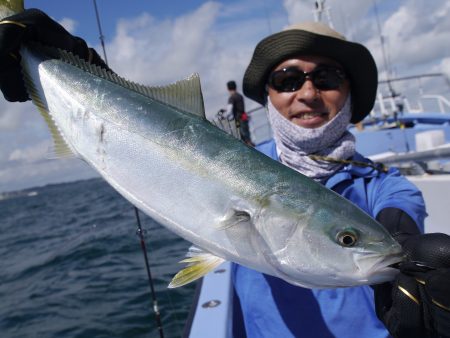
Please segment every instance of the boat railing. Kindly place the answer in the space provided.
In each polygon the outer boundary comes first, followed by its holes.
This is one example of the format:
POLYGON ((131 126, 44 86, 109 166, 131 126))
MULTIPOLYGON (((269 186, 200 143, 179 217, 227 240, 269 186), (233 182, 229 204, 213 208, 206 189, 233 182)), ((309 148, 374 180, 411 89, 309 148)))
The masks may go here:
MULTIPOLYGON (((423 81, 426 79, 433 78, 433 81, 440 81, 441 88, 444 88, 447 93, 450 86, 450 81, 449 77, 442 73, 429 73, 425 74, 407 76, 392 78, 380 81, 375 106, 371 113, 371 117, 386 117, 395 115, 397 113, 418 113, 431 112, 445 114, 450 112, 450 101, 442 95, 430 94, 424 94, 423 81), (398 83, 408 83, 409 87, 419 91, 415 94, 410 94, 404 95, 403 91, 399 92, 393 85, 398 83), (417 81, 417 85, 411 86, 412 81, 417 81), (412 96, 415 100, 413 104, 409 99, 412 96)), ((400 87, 405 89, 404 85, 400 87)))
POLYGON ((422 113, 426 111, 424 107, 424 101, 432 101, 433 107, 437 107, 434 111, 442 114, 446 114, 450 113, 450 101, 441 95, 424 94, 419 96, 414 106, 411 103, 406 97, 400 95, 394 96, 385 96, 381 93, 378 93, 374 108, 371 113, 371 117, 382 117, 391 116, 396 113, 422 113))
POLYGON ((254 143, 258 144, 268 140, 272 137, 272 132, 267 116, 266 111, 263 106, 257 106, 256 108, 250 109, 247 113, 249 117, 249 126, 251 138, 254 143))
POLYGON ((446 113, 450 111, 450 101, 446 99, 446 98, 440 95, 433 95, 429 94, 427 95, 423 95, 422 94, 421 99, 426 100, 436 100, 439 108, 439 112, 444 113, 446 113))

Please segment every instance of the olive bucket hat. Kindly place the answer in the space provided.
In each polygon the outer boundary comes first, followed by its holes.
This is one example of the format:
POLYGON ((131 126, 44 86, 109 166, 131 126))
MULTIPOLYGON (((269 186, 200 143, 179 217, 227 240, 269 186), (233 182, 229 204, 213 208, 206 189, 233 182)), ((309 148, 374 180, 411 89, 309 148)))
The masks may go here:
POLYGON ((352 114, 351 123, 357 123, 364 119, 370 112, 375 102, 378 79, 376 64, 369 50, 361 44, 347 41, 344 36, 323 24, 315 22, 307 22, 291 26, 281 32, 268 36, 258 43, 243 79, 243 91, 246 96, 263 105, 266 103, 267 96, 266 85, 268 77, 273 69, 281 62, 292 57, 303 55, 312 55, 328 57, 338 62, 344 69, 350 81, 352 97, 352 114))

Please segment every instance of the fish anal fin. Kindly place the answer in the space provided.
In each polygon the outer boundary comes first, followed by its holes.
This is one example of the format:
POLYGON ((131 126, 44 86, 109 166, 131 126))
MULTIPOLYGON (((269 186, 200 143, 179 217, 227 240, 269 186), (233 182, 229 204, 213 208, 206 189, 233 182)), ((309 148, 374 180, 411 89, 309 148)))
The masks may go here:
POLYGON ((176 288, 185 285, 202 277, 214 269, 225 261, 224 259, 203 251, 199 251, 193 255, 190 251, 190 257, 183 260, 182 263, 188 263, 188 266, 177 273, 172 280, 168 286, 168 288, 176 288))

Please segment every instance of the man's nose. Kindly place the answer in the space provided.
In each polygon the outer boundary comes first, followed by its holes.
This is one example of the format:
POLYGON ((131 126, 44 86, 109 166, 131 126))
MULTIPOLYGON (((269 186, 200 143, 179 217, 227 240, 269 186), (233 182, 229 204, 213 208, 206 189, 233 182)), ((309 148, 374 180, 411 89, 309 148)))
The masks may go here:
POLYGON ((319 92, 311 80, 311 79, 307 78, 301 87, 295 93, 297 101, 298 100, 305 101, 305 102, 318 100, 319 92))

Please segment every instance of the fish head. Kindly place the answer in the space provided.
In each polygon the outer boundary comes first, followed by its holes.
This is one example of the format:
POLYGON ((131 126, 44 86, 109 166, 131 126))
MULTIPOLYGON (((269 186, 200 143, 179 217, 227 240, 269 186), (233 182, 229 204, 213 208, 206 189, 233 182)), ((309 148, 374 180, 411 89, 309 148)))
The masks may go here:
POLYGON ((327 199, 308 205, 285 196, 276 195, 270 197, 270 201, 261 213, 261 217, 257 226, 263 253, 275 272, 273 274, 295 285, 313 288, 329 288, 376 284, 392 280, 399 271, 390 265, 403 261, 403 254, 401 246, 396 242, 385 228, 357 207, 340 196, 332 203, 327 203, 327 199))

